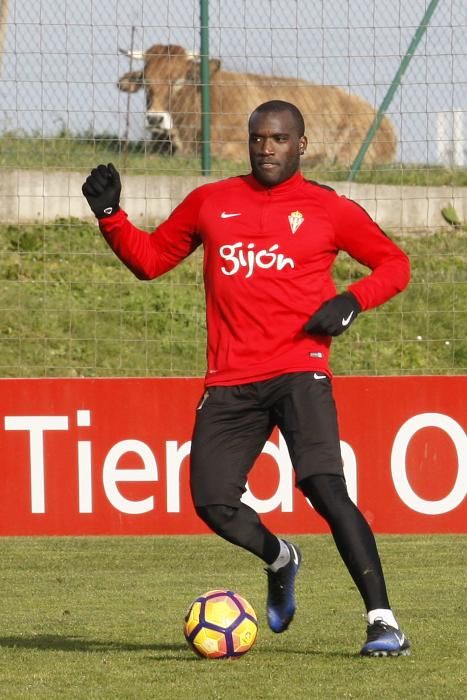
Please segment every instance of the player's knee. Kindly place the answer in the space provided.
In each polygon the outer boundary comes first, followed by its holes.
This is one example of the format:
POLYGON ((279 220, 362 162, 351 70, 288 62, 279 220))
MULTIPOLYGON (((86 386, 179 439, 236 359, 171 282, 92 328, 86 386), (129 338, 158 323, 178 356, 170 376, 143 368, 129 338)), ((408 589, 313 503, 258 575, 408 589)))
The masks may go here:
POLYGON ((237 509, 233 507, 220 504, 214 504, 216 505, 196 506, 196 511, 198 515, 214 532, 222 537, 230 534, 230 526, 236 514, 237 509))
POLYGON ((319 514, 328 519, 347 505, 347 503, 351 504, 344 477, 336 474, 322 474, 311 476, 300 482, 299 487, 302 492, 319 514))

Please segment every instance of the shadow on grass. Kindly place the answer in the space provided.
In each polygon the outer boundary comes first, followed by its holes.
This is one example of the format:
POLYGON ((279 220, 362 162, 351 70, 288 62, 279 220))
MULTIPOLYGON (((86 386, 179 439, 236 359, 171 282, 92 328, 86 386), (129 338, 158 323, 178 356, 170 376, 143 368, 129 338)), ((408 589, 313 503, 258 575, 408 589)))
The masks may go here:
POLYGON ((178 652, 188 650, 185 644, 156 643, 152 644, 121 642, 117 641, 88 639, 79 637, 69 637, 58 635, 43 634, 29 637, 18 636, 0 637, 0 648, 34 649, 47 651, 90 652, 146 651, 165 652, 178 652))
MULTIPOLYGON (((113 652, 138 652, 145 651, 154 652, 154 658, 170 660, 176 658, 183 661, 201 661, 199 657, 193 655, 185 643, 155 643, 151 644, 123 642, 107 640, 88 639, 80 637, 44 634, 29 637, 17 636, 0 637, 0 648, 21 649, 25 650, 32 649, 46 651, 106 653, 113 652), (178 658, 179 652, 187 652, 187 656, 178 658)), ((356 654, 339 651, 328 651, 312 649, 280 648, 274 649, 256 647, 255 653, 297 655, 315 657, 339 658, 343 660, 356 658, 356 654)))

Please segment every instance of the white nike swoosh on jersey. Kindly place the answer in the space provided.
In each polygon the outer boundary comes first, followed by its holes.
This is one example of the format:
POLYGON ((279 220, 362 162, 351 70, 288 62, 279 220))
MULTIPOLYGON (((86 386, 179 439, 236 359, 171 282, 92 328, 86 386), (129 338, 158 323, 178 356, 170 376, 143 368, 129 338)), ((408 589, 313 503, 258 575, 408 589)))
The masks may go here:
POLYGON ((354 310, 353 312, 352 310, 348 317, 342 319, 342 326, 347 326, 350 322, 354 314, 354 310))
POLYGON ((221 214, 221 218, 224 219, 234 217, 241 215, 241 213, 230 213, 222 212, 221 214))
POLYGON ((323 374, 319 374, 315 372, 313 376, 313 378, 318 380, 321 379, 327 378, 327 375, 323 374))

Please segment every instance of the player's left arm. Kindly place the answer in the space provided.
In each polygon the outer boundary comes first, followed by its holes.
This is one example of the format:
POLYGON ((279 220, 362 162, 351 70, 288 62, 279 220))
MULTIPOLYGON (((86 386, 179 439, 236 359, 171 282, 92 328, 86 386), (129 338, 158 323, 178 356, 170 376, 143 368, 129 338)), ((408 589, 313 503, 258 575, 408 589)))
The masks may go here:
POLYGON ((347 289, 357 300, 362 310, 367 310, 382 304, 405 289, 410 280, 410 261, 405 252, 390 239, 360 205, 344 197, 338 197, 339 205, 334 213, 336 242, 337 249, 346 251, 350 256, 362 264, 371 269, 371 273, 350 285, 347 289))
POLYGON ((365 277, 350 285, 345 292, 337 295, 325 302, 312 316, 303 328, 310 334, 337 336, 346 331, 355 320, 360 312, 381 305, 406 287, 410 278, 410 263, 407 256, 380 228, 371 218, 364 209, 354 202, 343 197, 336 197, 329 210, 335 233, 336 250, 344 250, 356 260, 371 269, 371 273, 365 277))

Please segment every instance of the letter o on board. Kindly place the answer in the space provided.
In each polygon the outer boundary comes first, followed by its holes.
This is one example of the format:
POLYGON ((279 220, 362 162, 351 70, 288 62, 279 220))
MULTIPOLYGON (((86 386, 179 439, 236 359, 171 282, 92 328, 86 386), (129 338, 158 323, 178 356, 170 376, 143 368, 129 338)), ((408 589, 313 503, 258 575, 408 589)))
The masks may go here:
POLYGON ((455 420, 445 414, 435 413, 423 413, 412 417, 402 425, 395 438, 391 455, 391 467, 392 477, 396 491, 401 499, 408 507, 417 512, 429 515, 439 515, 454 510, 462 501, 467 493, 467 437, 465 432, 455 420), (410 485, 407 475, 406 462, 407 451, 410 441, 418 430, 428 427, 436 427, 446 432, 454 444, 458 459, 457 477, 449 494, 438 500, 426 500, 417 495, 410 485))

